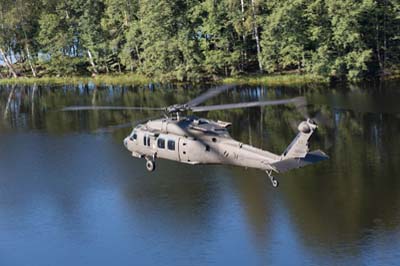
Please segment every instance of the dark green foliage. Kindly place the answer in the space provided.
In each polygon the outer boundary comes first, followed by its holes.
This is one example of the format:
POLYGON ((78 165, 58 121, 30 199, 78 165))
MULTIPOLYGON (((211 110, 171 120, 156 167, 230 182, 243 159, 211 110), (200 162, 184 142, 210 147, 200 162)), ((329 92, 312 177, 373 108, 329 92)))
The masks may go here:
POLYGON ((400 0, 267 0, 106 0, 1 0, 0 5, 0 62, 5 62, 10 75, 71 75, 94 75, 113 72, 136 72, 158 80, 196 81, 240 74, 260 72, 275 73, 290 71, 313 74, 342 79, 354 80, 398 71, 400 63, 400 0))
POLYGON ((142 44, 142 51, 141 55, 144 59, 139 70, 148 76, 155 77, 159 77, 162 79, 172 79, 176 77, 183 80, 183 74, 180 68, 184 68, 185 59, 180 49, 179 40, 179 33, 185 22, 182 18, 182 14, 180 14, 179 2, 163 0, 148 0, 141 4, 139 12, 142 44))

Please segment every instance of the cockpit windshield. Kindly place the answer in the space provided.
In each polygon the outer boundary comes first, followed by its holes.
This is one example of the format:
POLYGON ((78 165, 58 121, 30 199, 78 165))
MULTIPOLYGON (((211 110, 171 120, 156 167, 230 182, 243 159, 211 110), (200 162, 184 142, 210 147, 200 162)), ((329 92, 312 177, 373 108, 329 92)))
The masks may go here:
POLYGON ((137 137, 137 135, 136 131, 132 131, 132 132, 130 136, 130 140, 132 141, 136 141, 137 137))

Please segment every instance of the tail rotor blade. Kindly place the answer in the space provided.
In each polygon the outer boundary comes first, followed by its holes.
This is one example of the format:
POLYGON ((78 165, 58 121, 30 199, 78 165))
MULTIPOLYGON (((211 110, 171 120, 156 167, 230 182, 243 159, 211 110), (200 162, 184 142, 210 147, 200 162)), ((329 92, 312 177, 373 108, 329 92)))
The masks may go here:
POLYGON ((332 119, 328 118, 328 116, 323 114, 320 110, 312 119, 318 124, 322 125, 329 128, 333 128, 333 123, 332 119))
POLYGON ((294 119, 289 119, 288 122, 291 129, 296 133, 298 132, 298 122, 294 119))
POLYGON ((294 103, 296 107, 296 108, 301 115, 306 119, 308 119, 310 117, 307 109, 307 102, 305 97, 297 97, 298 101, 297 101, 294 103))

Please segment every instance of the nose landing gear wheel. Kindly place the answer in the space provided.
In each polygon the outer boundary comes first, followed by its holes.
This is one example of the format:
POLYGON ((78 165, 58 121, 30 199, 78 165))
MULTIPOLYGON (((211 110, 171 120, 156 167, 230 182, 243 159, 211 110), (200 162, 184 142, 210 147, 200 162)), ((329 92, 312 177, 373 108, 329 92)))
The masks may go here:
POLYGON ((153 172, 154 171, 156 166, 155 161, 150 160, 146 160, 146 168, 149 172, 153 172))

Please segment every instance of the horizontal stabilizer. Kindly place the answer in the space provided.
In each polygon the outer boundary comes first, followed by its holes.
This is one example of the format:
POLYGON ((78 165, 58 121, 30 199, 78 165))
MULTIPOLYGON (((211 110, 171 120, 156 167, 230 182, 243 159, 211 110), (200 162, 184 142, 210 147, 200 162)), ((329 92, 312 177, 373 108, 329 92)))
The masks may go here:
POLYGON ((284 159, 280 161, 271 164, 271 166, 278 172, 285 172, 292 169, 298 168, 321 161, 329 159, 329 158, 325 153, 320 150, 318 150, 307 153, 305 157, 301 158, 292 158, 284 159))

